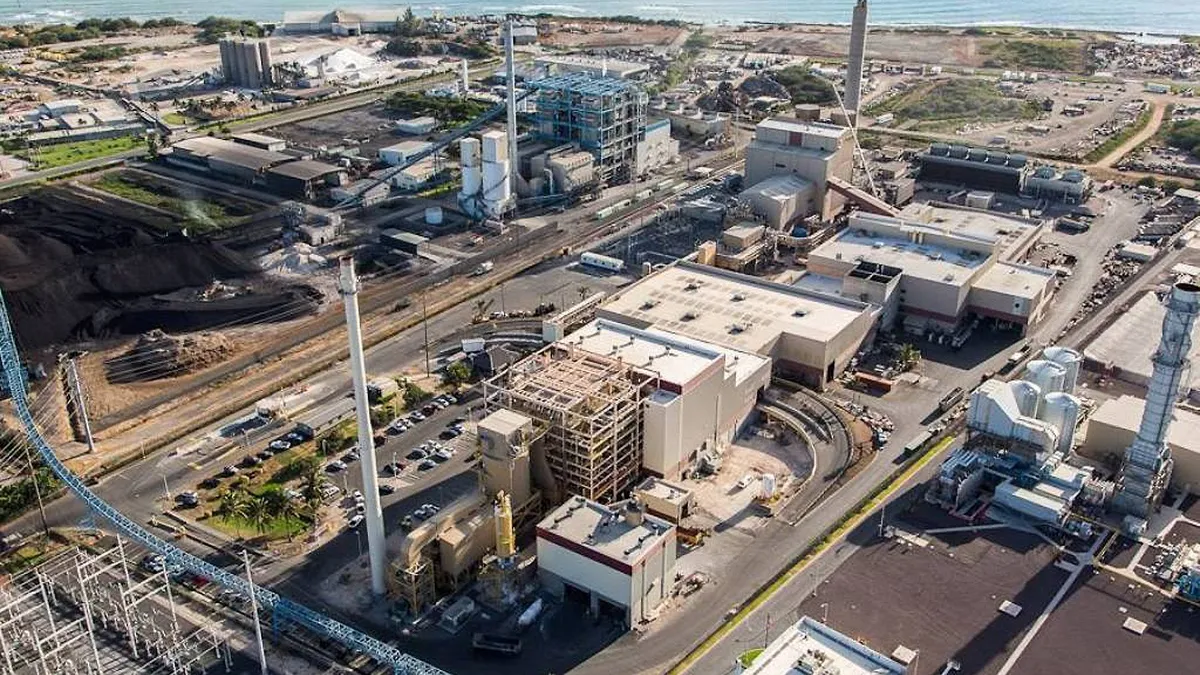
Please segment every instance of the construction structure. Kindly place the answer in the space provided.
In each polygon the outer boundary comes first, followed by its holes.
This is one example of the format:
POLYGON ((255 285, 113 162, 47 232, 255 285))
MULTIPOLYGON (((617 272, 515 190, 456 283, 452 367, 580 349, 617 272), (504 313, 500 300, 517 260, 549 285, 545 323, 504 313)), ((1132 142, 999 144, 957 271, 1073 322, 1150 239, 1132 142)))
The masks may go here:
POLYGON ((228 629, 193 606, 185 613, 171 591, 171 571, 165 563, 150 564, 145 580, 129 556, 134 552, 120 538, 101 551, 69 547, 30 569, 7 579, 0 593, 0 671, 8 675, 19 673, 74 673, 92 675, 140 672, 170 673, 227 672, 231 664, 228 629))
POLYGON ((770 222, 776 227, 787 225, 793 219, 815 215, 825 222, 842 210, 847 198, 830 188, 830 178, 839 178, 846 184, 853 184, 854 146, 851 131, 841 126, 817 122, 804 122, 792 119, 770 118, 757 124, 754 138, 746 149, 746 167, 745 171, 746 199, 764 218, 779 213, 787 213, 789 220, 785 222, 770 222), (767 201, 781 201, 791 204, 765 212, 761 211, 767 201), (788 182, 780 183, 786 177, 788 182))
POLYGON ((638 175, 638 144, 645 139, 648 96, 639 86, 627 80, 578 74, 567 74, 547 77, 531 82, 530 86, 536 91, 536 108, 533 131, 536 136, 560 142, 572 142, 594 156, 597 176, 610 184, 626 183, 638 175))
POLYGON ((857 120, 861 99, 868 24, 868 5, 867 0, 858 0, 853 11, 851 30, 849 55, 847 66, 843 104, 851 124, 855 124, 857 120))
POLYGON ((226 83, 251 89, 260 89, 270 87, 273 83, 273 65, 270 40, 228 36, 219 40, 219 51, 221 59, 222 74, 226 83))
POLYGON ((505 373, 485 383, 484 394, 489 410, 504 408, 524 415, 540 428, 541 442, 533 445, 531 460, 533 475, 543 487, 552 503, 559 503, 569 495, 579 495, 591 500, 614 501, 637 482, 641 462, 643 389, 627 363, 556 342, 515 365, 505 373))
POLYGON ((356 410, 358 441, 365 507, 364 517, 367 530, 372 590, 375 595, 382 596, 386 591, 386 544, 380 499, 373 433, 370 418, 370 401, 368 395, 358 302, 359 283, 354 268, 354 258, 346 257, 340 261, 339 291, 343 298, 348 334, 351 373, 356 410))
POLYGON ((1163 298, 1166 309, 1159 346, 1152 359, 1153 373, 1147 388, 1146 404, 1137 435, 1127 450, 1118 480, 1118 489, 1112 501, 1115 510, 1143 520, 1156 510, 1171 478, 1172 458, 1166 442, 1177 398, 1186 387, 1186 376, 1190 370, 1189 354, 1192 342, 1191 333, 1200 309, 1200 286, 1189 283, 1176 283, 1163 298))

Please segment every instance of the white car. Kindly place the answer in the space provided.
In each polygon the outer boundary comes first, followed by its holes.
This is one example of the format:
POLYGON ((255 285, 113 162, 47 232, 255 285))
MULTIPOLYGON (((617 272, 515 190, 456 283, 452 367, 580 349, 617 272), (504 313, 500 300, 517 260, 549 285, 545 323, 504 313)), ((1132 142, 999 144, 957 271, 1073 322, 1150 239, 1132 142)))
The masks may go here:
POLYGON ((347 521, 347 530, 356 530, 359 525, 365 520, 365 516, 361 513, 357 513, 347 521))
POLYGON ((738 489, 744 489, 757 479, 758 475, 753 473, 749 473, 745 475, 738 481, 737 486, 738 489))

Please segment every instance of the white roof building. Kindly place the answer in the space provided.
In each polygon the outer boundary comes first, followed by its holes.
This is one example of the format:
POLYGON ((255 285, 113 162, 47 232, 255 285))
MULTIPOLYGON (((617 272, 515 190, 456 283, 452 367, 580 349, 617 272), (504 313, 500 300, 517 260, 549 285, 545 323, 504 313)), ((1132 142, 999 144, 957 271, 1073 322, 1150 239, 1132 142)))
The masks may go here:
POLYGON ((795 624, 787 628, 756 658, 748 669, 740 670, 743 675, 905 675, 908 669, 899 662, 882 654, 812 618, 804 616, 795 624))

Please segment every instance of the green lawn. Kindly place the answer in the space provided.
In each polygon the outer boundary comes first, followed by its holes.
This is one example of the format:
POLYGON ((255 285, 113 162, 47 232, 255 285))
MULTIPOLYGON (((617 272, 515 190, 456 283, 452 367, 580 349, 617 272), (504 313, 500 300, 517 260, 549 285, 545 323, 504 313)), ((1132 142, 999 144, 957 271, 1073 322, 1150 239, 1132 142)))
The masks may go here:
POLYGON ((161 116, 163 122, 172 125, 186 125, 190 123, 190 119, 177 112, 170 112, 161 116))
POLYGON ((275 518, 265 524, 261 533, 249 519, 237 517, 228 517, 221 515, 215 514, 203 522, 208 525, 235 536, 263 536, 270 540, 277 540, 294 538, 303 534, 309 529, 310 523, 300 517, 284 518, 275 518))
POLYGON ((228 225, 233 218, 220 204, 196 199, 184 200, 168 191, 159 191, 135 181, 119 172, 113 172, 92 183, 93 187, 129 200, 175 213, 187 219, 191 230, 201 232, 220 229, 228 225))
POLYGON ((145 141, 139 136, 124 136, 122 137, 43 146, 21 151, 17 154, 35 163, 37 169, 48 169, 112 155, 146 146, 145 141))
POLYGON ((742 653, 739 657, 739 662, 743 668, 749 668, 757 657, 765 650, 761 648, 755 648, 742 653))
POLYGON ((1085 72, 1085 42, 1077 39, 1001 39, 986 41, 981 46, 981 53, 987 58, 982 65, 989 68, 1028 68, 1061 72, 1085 72))

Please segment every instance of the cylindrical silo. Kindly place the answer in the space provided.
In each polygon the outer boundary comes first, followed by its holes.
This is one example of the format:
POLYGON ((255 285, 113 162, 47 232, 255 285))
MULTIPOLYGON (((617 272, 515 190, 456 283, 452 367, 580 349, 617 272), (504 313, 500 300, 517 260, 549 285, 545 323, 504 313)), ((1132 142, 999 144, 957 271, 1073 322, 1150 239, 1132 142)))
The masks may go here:
POLYGON ((482 167, 483 199, 485 209, 490 216, 499 216, 507 204, 511 193, 509 179, 509 160, 484 162, 482 167))
POLYGON ((1065 368, 1066 374, 1064 380, 1064 392, 1071 393, 1075 391, 1077 384, 1079 372, 1082 361, 1082 356, 1078 351, 1066 347, 1050 346, 1043 350, 1042 355, 1044 359, 1057 363, 1065 368))
POLYGON ((1052 424, 1059 430, 1059 440, 1058 451, 1065 455, 1069 453, 1072 448, 1076 426, 1080 418, 1081 410, 1081 403, 1077 397, 1063 392, 1056 392, 1046 395, 1045 399, 1043 419, 1052 424))
POLYGON ((1021 414, 1027 417, 1037 417, 1039 410, 1042 393, 1040 388, 1035 384, 1031 382, 1023 380, 1018 380, 1011 382, 1010 387, 1015 397, 1021 414))
POLYGON ((482 182, 480 159, 480 140, 473 138, 465 138, 460 141, 460 154, 462 173, 462 187, 460 193, 464 198, 472 198, 478 196, 481 190, 482 182))
POLYGON ((1054 392, 1063 392, 1066 375, 1066 369, 1060 364, 1043 359, 1038 359, 1030 362, 1027 367, 1024 379, 1032 382, 1038 386, 1044 396, 1054 392))

